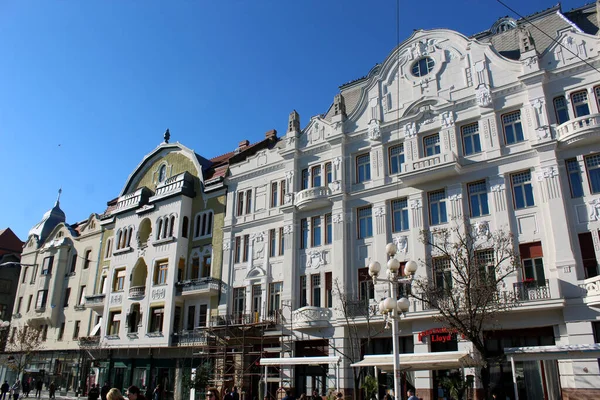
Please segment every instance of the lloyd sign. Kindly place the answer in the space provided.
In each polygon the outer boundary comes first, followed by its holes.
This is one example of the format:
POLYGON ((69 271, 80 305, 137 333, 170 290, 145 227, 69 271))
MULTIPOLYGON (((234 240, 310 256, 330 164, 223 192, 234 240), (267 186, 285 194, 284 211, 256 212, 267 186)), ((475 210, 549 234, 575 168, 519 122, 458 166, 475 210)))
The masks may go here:
POLYGON ((457 335, 455 331, 445 328, 435 328, 423 331, 418 334, 418 341, 424 342, 425 337, 430 337, 430 343, 438 342, 445 343, 453 340, 453 336, 457 335))

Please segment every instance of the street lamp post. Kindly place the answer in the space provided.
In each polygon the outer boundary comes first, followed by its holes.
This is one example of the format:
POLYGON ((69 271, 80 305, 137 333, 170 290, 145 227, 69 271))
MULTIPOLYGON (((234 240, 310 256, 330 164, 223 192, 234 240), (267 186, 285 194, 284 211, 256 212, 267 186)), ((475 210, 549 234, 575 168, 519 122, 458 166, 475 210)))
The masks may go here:
POLYGON ((411 260, 406 263, 403 271, 406 277, 402 277, 400 269, 401 264, 395 257, 397 250, 395 243, 388 243, 386 249, 388 258, 387 265, 387 279, 378 278, 382 268, 378 261, 373 261, 368 265, 369 273, 373 280, 374 284, 379 280, 388 282, 390 289, 390 296, 382 300, 379 304, 379 309, 384 317, 387 326, 391 318, 392 334, 394 385, 394 395, 397 400, 400 398, 400 368, 398 322, 401 313, 403 316, 409 309, 410 302, 405 296, 397 300, 397 295, 396 284, 401 283, 410 284, 417 270, 418 266, 416 262, 411 260))

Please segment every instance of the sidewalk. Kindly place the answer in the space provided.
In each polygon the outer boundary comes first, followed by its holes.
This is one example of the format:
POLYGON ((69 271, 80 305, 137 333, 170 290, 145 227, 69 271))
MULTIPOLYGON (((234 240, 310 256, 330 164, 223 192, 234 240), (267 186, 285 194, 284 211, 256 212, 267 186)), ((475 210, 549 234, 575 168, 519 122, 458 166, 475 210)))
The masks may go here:
MULTIPOLYGON (((62 393, 56 390, 55 395, 56 400, 76 400, 78 399, 72 391, 68 392, 66 396, 60 394, 62 393)), ((19 400, 23 399, 27 399, 36 400, 35 394, 35 390, 29 393, 29 397, 24 396, 22 391, 19 397, 19 400)), ((41 397, 37 398, 38 399, 46 400, 49 399, 49 392, 46 390, 41 390, 41 397)), ((86 400, 88 396, 80 396, 79 400, 86 400)))

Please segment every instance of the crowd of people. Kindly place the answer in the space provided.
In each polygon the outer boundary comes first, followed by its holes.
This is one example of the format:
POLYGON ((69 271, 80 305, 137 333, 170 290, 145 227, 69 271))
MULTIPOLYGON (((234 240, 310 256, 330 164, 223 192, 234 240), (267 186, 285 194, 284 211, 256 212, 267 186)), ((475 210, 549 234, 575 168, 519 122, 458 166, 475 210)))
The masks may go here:
MULTIPOLYGON (((0 400, 8 400, 12 397, 13 400, 18 400, 22 392, 24 398, 28 398, 32 389, 35 389, 35 393, 34 398, 41 398, 41 393, 43 386, 42 380, 38 380, 32 379, 31 381, 27 380, 23 382, 18 378, 11 386, 6 380, 0 387, 0 400)), ((56 386, 53 380, 48 386, 49 396, 50 400, 55 398, 56 386)))

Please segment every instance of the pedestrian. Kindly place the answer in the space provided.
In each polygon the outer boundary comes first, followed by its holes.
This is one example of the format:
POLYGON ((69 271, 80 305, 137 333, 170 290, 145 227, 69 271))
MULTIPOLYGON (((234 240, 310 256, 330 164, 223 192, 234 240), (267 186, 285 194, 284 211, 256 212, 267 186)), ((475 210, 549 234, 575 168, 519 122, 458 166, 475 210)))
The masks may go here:
POLYGON ((412 389, 407 390, 408 400, 419 400, 415 395, 415 391, 412 389))
POLYGON ((295 399, 292 395, 291 390, 286 390, 286 396, 282 399, 285 400, 295 400, 295 399))
POLYGON ((13 397, 13 400, 18 400, 21 389, 21 383, 19 379, 18 378, 11 388, 13 397))
POLYGON ((55 396, 56 386, 54 381, 52 381, 49 386, 49 399, 55 399, 55 396))
POLYGON ((127 396, 129 400, 146 400, 146 398, 141 392, 140 388, 134 385, 133 385, 129 387, 127 392, 127 396))
POLYGON ((23 393, 24 397, 28 397, 30 390, 30 385, 26 378, 23 383, 23 393))
POLYGON ((322 397, 318 394, 317 390, 313 390, 312 399, 313 400, 322 400, 322 397))
POLYGON ((162 400, 162 395, 163 389, 161 384, 159 383, 155 388, 153 392, 153 400, 162 400))
POLYGON ((206 396, 207 400, 220 400, 219 395, 219 394, 216 388, 209 388, 206 393, 206 396))
POLYGON ((101 400, 107 400, 107 395, 110 390, 110 384, 107 380, 107 382, 105 382, 100 392, 101 400))
POLYGON ((40 398, 41 396, 41 391, 43 387, 43 383, 41 379, 40 379, 35 382, 36 396, 34 397, 40 398))
POLYGON ((234 400, 240 400, 239 394, 238 391, 237 386, 234 386, 233 389, 232 393, 233 399, 234 400))
POLYGON ((305 393, 302 393, 299 398, 301 400, 307 400, 307 397, 305 393))
POLYGON ((124 398, 119 389, 115 388, 111 388, 107 394, 107 400, 124 400, 124 398))
POLYGON ((90 389, 88 392, 88 400, 98 400, 99 396, 100 398, 100 393, 99 389, 96 384, 92 384, 90 389))
POLYGON ((7 380, 6 379, 2 385, 1 384, 0 391, 0 400, 6 400, 7 393, 9 392, 10 388, 10 386, 7 380))
MULTIPOLYGON (((225 394, 223 400, 233 400, 233 395, 231 393, 229 388, 226 388, 225 390, 225 394)), ((292 400, 291 399, 287 399, 288 400, 292 400)), ((286 400, 286 399, 284 398, 284 400, 286 400)))

